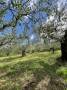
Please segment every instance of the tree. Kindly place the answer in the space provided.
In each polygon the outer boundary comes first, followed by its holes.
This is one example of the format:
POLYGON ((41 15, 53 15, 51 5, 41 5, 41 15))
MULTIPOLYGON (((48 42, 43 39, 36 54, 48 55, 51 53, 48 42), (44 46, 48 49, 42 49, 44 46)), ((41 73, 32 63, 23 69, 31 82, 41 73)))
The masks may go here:
POLYGON ((46 27, 47 31, 48 35, 49 33, 49 37, 53 38, 59 41, 60 41, 61 45, 61 46, 62 60, 65 61, 63 60, 67 60, 67 25, 66 27, 67 21, 67 11, 66 13, 67 9, 67 6, 66 8, 67 4, 67 3, 63 4, 63 1, 60 5, 59 7, 56 2, 54 6, 53 4, 53 7, 51 15, 49 17, 47 24, 44 24, 48 26, 46 27), (65 33, 65 34, 64 35, 64 33, 65 33))

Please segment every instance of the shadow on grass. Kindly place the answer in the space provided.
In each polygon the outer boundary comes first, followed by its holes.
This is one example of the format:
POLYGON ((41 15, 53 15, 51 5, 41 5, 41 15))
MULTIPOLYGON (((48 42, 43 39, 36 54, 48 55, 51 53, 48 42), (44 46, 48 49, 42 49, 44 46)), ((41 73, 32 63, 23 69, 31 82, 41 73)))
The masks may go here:
MULTIPOLYGON (((5 77, 9 77, 10 79, 17 78, 22 74, 23 76, 25 72, 29 72, 30 71, 34 76, 36 80, 35 81, 27 82, 29 83, 25 85, 27 86, 23 86, 25 87, 21 90, 35 90, 35 89, 38 84, 43 80, 44 80, 44 78, 48 75, 50 77, 50 81, 48 82, 47 89, 41 89, 43 88, 39 89, 36 89, 37 90, 65 90, 64 87, 64 85, 59 85, 58 81, 56 84, 55 82, 56 80, 52 78, 54 78, 58 79, 60 77, 56 74, 56 70, 63 64, 60 65, 58 62, 58 58, 56 62, 57 63, 55 63, 51 65, 47 63, 45 63, 45 61, 40 59, 36 60, 32 59, 34 60, 32 60, 20 62, 12 66, 10 66, 10 68, 5 76, 5 77), (54 85, 53 88, 54 89, 50 89, 51 88, 52 88, 52 84, 55 83, 54 85), (49 88, 49 86, 51 87, 49 88)), ((16 59, 15 57, 14 59, 16 59)))
POLYGON ((17 59, 21 58, 21 56, 17 56, 15 57, 7 57, 3 59, 0 60, 0 62, 9 62, 15 60, 13 59, 17 59))

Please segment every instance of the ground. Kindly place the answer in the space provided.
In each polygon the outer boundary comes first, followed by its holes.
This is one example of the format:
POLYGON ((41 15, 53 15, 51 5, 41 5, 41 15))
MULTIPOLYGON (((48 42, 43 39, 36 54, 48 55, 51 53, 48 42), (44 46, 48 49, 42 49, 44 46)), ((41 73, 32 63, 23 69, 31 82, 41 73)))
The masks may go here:
POLYGON ((67 86, 66 84, 67 82, 67 63, 62 63, 59 61, 60 59, 59 57, 61 56, 61 52, 60 51, 56 51, 55 54, 53 54, 50 52, 42 52, 38 53, 38 52, 31 54, 26 55, 25 57, 21 57, 20 55, 18 56, 2 57, 0 59, 0 90, 66 90, 67 86))

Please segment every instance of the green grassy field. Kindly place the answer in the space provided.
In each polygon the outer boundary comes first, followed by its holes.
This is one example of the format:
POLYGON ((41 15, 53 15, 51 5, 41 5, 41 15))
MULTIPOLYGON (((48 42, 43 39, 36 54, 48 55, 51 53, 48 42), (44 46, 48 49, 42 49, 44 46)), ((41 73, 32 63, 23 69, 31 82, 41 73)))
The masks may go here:
POLYGON ((0 90, 66 90, 67 76, 67 63, 63 63, 59 62, 59 58, 61 55, 60 51, 56 51, 55 54, 51 54, 50 52, 43 52, 30 54, 24 57, 18 56, 2 57, 0 59, 0 90))

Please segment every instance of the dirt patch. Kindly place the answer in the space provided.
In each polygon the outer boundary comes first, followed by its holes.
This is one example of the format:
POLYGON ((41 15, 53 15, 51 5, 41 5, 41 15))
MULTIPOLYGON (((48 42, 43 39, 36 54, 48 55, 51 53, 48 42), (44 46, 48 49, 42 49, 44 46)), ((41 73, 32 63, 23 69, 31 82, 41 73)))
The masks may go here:
POLYGON ((45 78, 39 82, 35 89, 36 90, 47 90, 48 84, 50 81, 50 77, 49 76, 45 76, 45 78))
POLYGON ((38 84, 36 89, 34 90, 66 90, 65 83, 64 85, 63 79, 59 78, 55 78, 47 76, 40 82, 38 83, 40 84, 38 84))
POLYGON ((60 78, 51 78, 47 88, 47 90, 66 90, 65 83, 64 85, 64 80, 60 78))
POLYGON ((47 75, 48 76, 44 76, 46 77, 38 83, 36 82, 35 78, 32 79, 27 81, 27 82, 24 86, 22 90, 66 90, 63 80, 64 79, 58 78, 54 78, 47 75))
POLYGON ((34 88, 36 85, 36 80, 33 76, 31 79, 25 81, 24 86, 23 84, 22 90, 34 90, 34 88))

